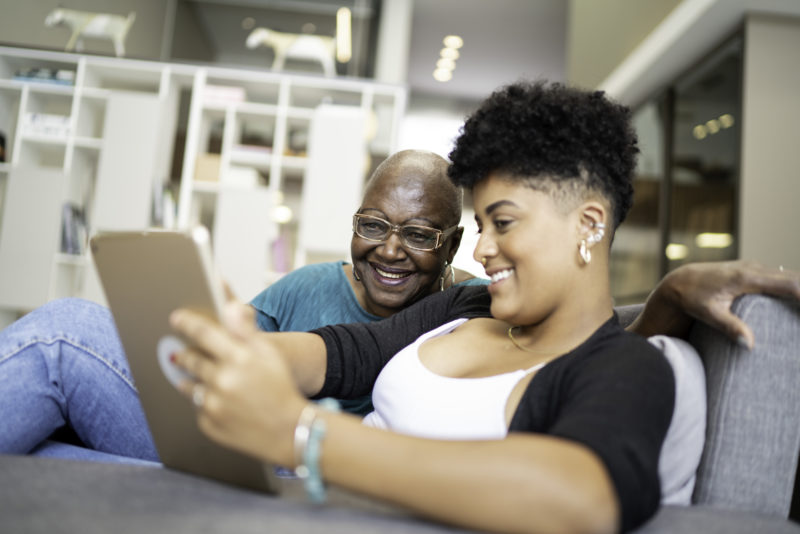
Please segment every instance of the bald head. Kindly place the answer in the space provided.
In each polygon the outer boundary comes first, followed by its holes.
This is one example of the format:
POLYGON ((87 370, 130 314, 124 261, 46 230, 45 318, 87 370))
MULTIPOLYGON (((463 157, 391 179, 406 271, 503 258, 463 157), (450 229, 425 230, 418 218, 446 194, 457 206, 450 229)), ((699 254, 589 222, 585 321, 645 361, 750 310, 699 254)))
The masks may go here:
POLYGON ((364 194, 365 198, 376 186, 385 187, 391 184, 406 186, 418 186, 424 193, 424 200, 433 204, 435 209, 446 216, 448 226, 459 224, 461 215, 463 192, 448 179, 447 171, 449 164, 447 160, 435 153, 422 150, 403 150, 390 156, 377 167, 367 183, 364 194))

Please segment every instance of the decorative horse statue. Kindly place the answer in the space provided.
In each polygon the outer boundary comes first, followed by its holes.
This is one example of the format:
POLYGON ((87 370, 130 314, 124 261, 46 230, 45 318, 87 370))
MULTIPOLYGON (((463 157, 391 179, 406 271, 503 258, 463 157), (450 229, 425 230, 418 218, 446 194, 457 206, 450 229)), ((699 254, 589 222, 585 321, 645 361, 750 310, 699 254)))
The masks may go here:
POLYGON ((124 56, 124 42, 128 32, 135 19, 136 13, 132 12, 126 17, 119 15, 88 12, 62 8, 57 8, 48 15, 45 21, 46 27, 52 27, 62 25, 66 26, 71 30, 72 34, 64 49, 70 51, 74 49, 80 52, 83 48, 83 37, 110 39, 113 44, 116 56, 124 56))
POLYGON ((327 36, 278 32, 266 28, 260 27, 254 29, 247 38, 246 47, 253 49, 261 45, 267 46, 273 49, 275 56, 272 66, 272 70, 282 70, 287 59, 315 60, 320 62, 326 76, 336 76, 335 64, 336 44, 335 38, 327 36))

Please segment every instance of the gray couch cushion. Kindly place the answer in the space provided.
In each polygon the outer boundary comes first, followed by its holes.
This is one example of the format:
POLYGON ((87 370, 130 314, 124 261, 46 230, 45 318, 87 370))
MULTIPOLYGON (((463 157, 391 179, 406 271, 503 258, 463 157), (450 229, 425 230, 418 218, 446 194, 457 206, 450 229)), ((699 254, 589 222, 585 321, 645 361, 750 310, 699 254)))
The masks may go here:
MULTIPOLYGON (((394 508, 331 488, 329 505, 317 506, 307 503, 297 480, 286 481, 284 495, 278 498, 266 496, 163 468, 89 462, 37 457, 0 455, 0 531, 33 534, 128 534, 148 532, 188 533, 287 534, 419 533, 424 534, 463 532, 467 531, 418 519, 394 508)), ((697 533, 710 534, 751 534, 757 532, 776 534, 800 534, 800 527, 787 521, 766 516, 702 507, 668 506, 660 510, 654 519, 638 530, 637 534, 697 533)))
POLYGON ((698 473, 693 502, 739 510, 748 510, 788 517, 800 446, 800 305, 759 295, 748 295, 736 301, 732 309, 754 330, 756 342, 752 352, 729 341, 717 331, 699 323, 694 325, 689 339, 703 357, 707 377, 708 415, 707 439, 698 473))

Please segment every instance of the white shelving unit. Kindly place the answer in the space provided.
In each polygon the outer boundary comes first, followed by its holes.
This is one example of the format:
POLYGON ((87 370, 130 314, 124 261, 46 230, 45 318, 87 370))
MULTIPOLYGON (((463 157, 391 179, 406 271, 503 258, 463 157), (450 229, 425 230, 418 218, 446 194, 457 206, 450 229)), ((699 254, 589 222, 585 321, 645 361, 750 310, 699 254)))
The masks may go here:
MULTIPOLYGON (((103 301, 87 255, 87 236, 98 229, 138 229, 152 224, 153 198, 159 199, 168 184, 178 126, 185 125, 186 133, 177 203, 173 219, 179 228, 199 223, 208 226, 217 240, 225 239, 226 263, 236 264, 235 250, 249 250, 240 258, 258 272, 248 274, 249 283, 239 285, 240 296, 245 299, 306 257, 314 260, 297 247, 302 225, 332 224, 302 202, 309 186, 307 172, 314 154, 307 149, 316 110, 323 104, 361 110, 365 118, 364 157, 383 158, 394 150, 400 122, 406 107, 406 87, 355 79, 154 62, 0 47, 0 131, 6 136, 6 161, 0 163, 0 327, 5 314, 17 315, 56 297, 76 295, 103 301), (25 190, 25 201, 31 203, 31 191, 17 182, 40 172, 59 187, 48 194, 48 216, 24 216, 37 210, 8 209, 20 200, 11 197, 25 190), (70 73, 68 83, 22 79, 17 75, 34 68, 70 73), (67 244, 61 234, 70 228, 61 213, 71 209, 72 215, 85 218, 87 228, 67 244), (10 237, 34 230, 39 221, 48 228, 35 229, 50 237, 35 242, 10 237), (238 201, 246 211, 224 221, 215 220, 222 202, 226 213, 235 213, 238 201), (180 101, 189 92, 188 117, 180 117, 180 101), (234 200, 249 190, 262 204, 234 200), (30 262, 40 263, 48 257, 51 264, 31 270, 30 262), (27 276, 28 285, 14 283, 27 276), (253 255, 253 246, 265 253, 253 255)), ((330 179, 363 186, 368 166, 331 165, 330 179), (358 180, 336 176, 338 166, 359 173, 358 180)), ((327 158, 343 140, 336 135, 322 141, 327 158)), ((333 255, 347 256, 349 247, 345 239, 333 255)))

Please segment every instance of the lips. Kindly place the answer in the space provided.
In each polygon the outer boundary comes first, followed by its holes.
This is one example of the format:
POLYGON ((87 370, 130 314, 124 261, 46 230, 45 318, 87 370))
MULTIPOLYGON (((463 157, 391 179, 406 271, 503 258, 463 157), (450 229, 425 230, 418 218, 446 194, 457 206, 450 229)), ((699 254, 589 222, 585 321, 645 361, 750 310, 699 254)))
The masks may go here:
POLYGON ((415 273, 412 271, 389 268, 383 266, 379 266, 374 264, 370 264, 375 278, 381 283, 387 285, 398 285, 403 283, 411 277, 415 273))
POLYGON ((498 283, 506 279, 512 275, 514 271, 513 267, 512 268, 504 269, 492 273, 489 276, 492 284, 498 283))

